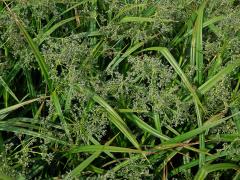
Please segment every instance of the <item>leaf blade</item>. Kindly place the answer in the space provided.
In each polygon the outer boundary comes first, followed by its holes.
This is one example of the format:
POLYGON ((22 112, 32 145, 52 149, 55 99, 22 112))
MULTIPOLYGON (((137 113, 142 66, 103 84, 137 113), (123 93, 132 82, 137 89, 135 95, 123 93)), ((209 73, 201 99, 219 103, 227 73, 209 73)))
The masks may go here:
POLYGON ((13 16, 14 20, 18 27, 20 31, 21 31, 29 45, 33 52, 36 58, 38 64, 41 70, 41 72, 51 92, 53 90, 52 86, 52 82, 48 73, 49 71, 49 69, 42 55, 31 37, 28 33, 23 24, 18 18, 16 14, 14 14, 8 6, 6 3, 6 6, 11 15, 13 16))
POLYGON ((141 149, 140 146, 135 137, 131 132, 127 125, 126 124, 116 111, 101 97, 91 91, 87 89, 83 89, 83 88, 79 86, 75 86, 76 90, 79 92, 83 92, 91 96, 92 99, 99 104, 108 112, 110 121, 122 132, 135 147, 140 150, 141 149))
POLYGON ((194 99, 200 107, 204 110, 204 108, 197 94, 192 86, 184 73, 179 66, 175 59, 172 55, 167 48, 163 47, 152 47, 141 50, 143 51, 158 51, 162 53, 163 55, 168 61, 174 69, 176 72, 181 78, 185 85, 188 89, 192 95, 194 99))

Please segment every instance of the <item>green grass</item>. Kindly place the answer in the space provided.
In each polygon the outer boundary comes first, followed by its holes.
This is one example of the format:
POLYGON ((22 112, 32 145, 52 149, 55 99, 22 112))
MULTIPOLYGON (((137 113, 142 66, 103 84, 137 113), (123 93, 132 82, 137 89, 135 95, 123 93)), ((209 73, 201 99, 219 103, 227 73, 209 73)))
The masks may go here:
POLYGON ((107 1, 96 0, 72 1, 56 0, 0 0, 0 155, 0 179, 197 179, 239 179, 240 175, 240 65, 240 5, 238 1, 207 0, 197 1, 185 0, 167 1, 131 0, 107 1))

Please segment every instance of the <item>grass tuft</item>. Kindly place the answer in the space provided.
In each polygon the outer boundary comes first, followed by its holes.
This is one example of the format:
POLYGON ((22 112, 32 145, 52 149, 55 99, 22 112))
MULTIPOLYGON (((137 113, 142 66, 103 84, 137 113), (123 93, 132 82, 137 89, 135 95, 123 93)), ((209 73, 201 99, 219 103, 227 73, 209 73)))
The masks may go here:
POLYGON ((206 179, 239 179, 240 145, 240 26, 240 5, 237 0, 191 1, 176 0, 152 1, 142 1, 58 0, 1 0, 0 5, 0 163, 0 179, 206 179))

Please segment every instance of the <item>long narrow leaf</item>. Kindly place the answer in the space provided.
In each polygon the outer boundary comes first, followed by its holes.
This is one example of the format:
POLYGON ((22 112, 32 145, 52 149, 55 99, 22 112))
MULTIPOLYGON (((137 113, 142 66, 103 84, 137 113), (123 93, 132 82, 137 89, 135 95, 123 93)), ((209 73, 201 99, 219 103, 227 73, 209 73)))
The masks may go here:
MULTIPOLYGON (((20 62, 16 62, 14 66, 13 66, 11 71, 9 72, 7 77, 5 78, 3 79, 5 79, 5 83, 9 85, 11 82, 15 77, 20 70, 21 69, 20 62)), ((1 96, 3 92, 3 88, 1 86, 0 88, 0 96, 1 96)))
MULTIPOLYGON (((214 17, 210 19, 205 21, 203 24, 202 28, 204 28, 208 27, 208 26, 223 20, 225 20, 223 19, 227 17, 221 16, 216 16, 218 17, 214 17)), ((193 32, 193 30, 189 30, 191 31, 186 32, 183 37, 185 38, 192 34, 193 32)))
MULTIPOLYGON (((49 28, 50 30, 50 28, 54 22, 58 20, 58 18, 59 18, 63 15, 67 13, 73 9, 79 6, 89 2, 91 2, 94 0, 82 0, 81 2, 77 3, 74 5, 70 7, 61 13, 62 14, 56 15, 54 16, 43 29, 44 32, 48 30, 49 28)), ((68 0, 67 2, 69 2, 68 0)))
POLYGON ((147 5, 145 4, 129 4, 131 5, 127 5, 120 9, 118 13, 113 17, 112 21, 116 20, 118 18, 125 13, 132 10, 132 9, 137 8, 144 7, 147 5))
POLYGON ((66 177, 65 179, 64 177, 65 180, 72 179, 80 174, 81 174, 81 172, 93 162, 101 153, 102 152, 96 152, 94 153, 89 157, 86 159, 80 164, 69 173, 66 177))
MULTIPOLYGON (((170 173, 170 176, 173 176, 184 171, 185 170, 187 170, 198 165, 199 163, 199 159, 195 160, 193 160, 190 162, 186 164, 185 164, 173 169, 170 173)), ((215 160, 217 159, 228 155, 228 153, 224 151, 224 152, 217 153, 212 156, 210 156, 206 157, 206 162, 215 160)))
POLYGON ((48 141, 61 144, 65 145, 69 145, 70 144, 64 141, 48 135, 47 134, 46 132, 42 133, 35 132, 27 129, 26 128, 22 128, 18 127, 10 126, 6 123, 6 124, 1 123, 0 126, 0 131, 4 131, 13 132, 19 134, 23 134, 35 137, 37 137, 42 139, 46 139, 48 141))
POLYGON ((154 22, 154 18, 144 17, 125 17, 121 19, 120 22, 121 23, 135 22, 138 23, 150 22, 154 22))
POLYGON ((87 146, 82 146, 74 148, 73 149, 69 151, 69 153, 73 153, 86 152, 100 152, 98 151, 102 152, 104 151, 108 152, 112 152, 129 153, 143 153, 143 151, 135 149, 126 148, 113 146, 101 145, 89 145, 87 146))
MULTIPOLYGON (((96 152, 91 155, 91 156, 86 159, 70 172, 65 179, 69 179, 77 176, 81 174, 81 172, 93 162, 101 153, 101 151, 96 151, 96 152)), ((109 146, 117 136, 117 135, 115 136, 105 143, 106 146, 109 146)))
MULTIPOLYGON (((24 67, 23 71, 27 81, 28 92, 29 92, 31 98, 37 97, 36 96, 37 94, 34 87, 32 79, 31 72, 30 72, 25 68, 24 67)), ((33 107, 32 109, 33 117, 37 112, 37 108, 36 104, 33 104, 32 107, 33 107)))
MULTIPOLYGON (((182 33, 180 33, 173 39, 172 44, 175 46, 181 42, 183 40, 191 35, 192 35, 193 31, 193 29, 191 29, 187 30, 182 36, 182 33)), ((227 17, 221 16, 216 16, 218 17, 214 17, 208 20, 207 20, 204 22, 202 27, 203 29, 220 21, 224 19, 225 18, 227 17)), ((189 20, 190 22, 195 18, 193 18, 189 20)))
POLYGON ((163 140, 169 140, 169 137, 168 137, 164 135, 160 134, 160 132, 153 128, 138 117, 132 113, 126 113, 126 116, 135 123, 142 129, 159 138, 163 140))
POLYGON ((0 75, 0 83, 11 96, 18 102, 19 102, 19 101, 15 94, 14 93, 6 83, 0 75))
POLYGON ((152 47, 142 50, 145 51, 157 51, 162 53, 163 55, 168 61, 174 69, 179 76, 180 76, 186 87, 187 87, 194 99, 200 107, 204 110, 204 108, 201 102, 194 89, 190 83, 186 76, 179 66, 175 59, 172 55, 167 48, 163 47, 152 47))
POLYGON ((141 42, 134 45, 134 46, 129 48, 122 56, 114 61, 111 62, 108 66, 106 70, 108 70, 113 71, 117 65, 130 55, 142 46, 144 45, 144 42, 141 42))
MULTIPOLYGON (((197 116, 198 127, 201 128, 202 126, 202 114, 198 106, 199 105, 195 103, 195 107, 197 116)), ((200 150, 204 150, 205 148, 205 138, 204 133, 200 133, 202 134, 199 134, 200 150)), ((203 167, 202 166, 205 162, 205 154, 201 153, 199 155, 199 167, 203 167)))
POLYGON ((44 59, 36 45, 33 40, 28 33, 23 24, 18 18, 11 10, 6 3, 6 6, 8 10, 12 16, 20 30, 24 36, 29 45, 33 52, 35 56, 41 70, 42 75, 43 75, 46 82, 50 90, 51 92, 52 90, 52 82, 48 73, 49 71, 49 69, 44 59))
POLYGON ((74 20, 75 18, 76 17, 72 17, 62 20, 59 22, 55 24, 45 32, 43 34, 39 34, 36 39, 36 43, 39 45, 41 45, 44 40, 50 35, 58 28, 65 24, 74 20))
POLYGON ((72 142, 72 140, 69 129, 68 130, 68 126, 66 122, 63 114, 61 108, 58 97, 56 93, 56 91, 52 91, 54 92, 51 94, 51 99, 55 107, 57 113, 60 118, 60 119, 62 123, 67 136, 68 136, 69 140, 71 140, 72 142))
POLYGON ((222 170, 233 169, 237 169, 235 170, 239 169, 239 166, 235 164, 229 163, 220 163, 218 164, 206 165, 201 168, 198 172, 194 178, 194 180, 204 180, 210 172, 212 172, 222 170))
MULTIPOLYGON (((127 23, 132 22, 139 23, 150 22, 154 22, 155 20, 154 18, 146 17, 131 17, 127 16, 123 18, 120 20, 120 23, 127 23)), ((162 19, 159 21, 164 22, 175 22, 172 20, 166 19, 162 19)))
POLYGON ((240 66, 240 59, 236 59, 236 60, 230 63, 215 75, 210 79, 198 88, 198 92, 202 94, 204 94, 214 86, 227 75, 230 73, 236 68, 240 66))
MULTIPOLYGON (((230 63, 215 75, 211 78, 198 88, 198 92, 203 95, 207 92, 213 87, 220 81, 229 74, 235 69, 240 66, 240 59, 238 59, 234 60, 234 61, 230 63)), ((187 96, 185 99, 185 100, 189 100, 191 97, 192 96, 187 96)))
POLYGON ((206 123, 202 126, 193 130, 187 132, 169 140, 163 143, 163 145, 166 144, 172 144, 182 142, 188 139, 190 139, 197 135, 198 135, 203 132, 211 128, 215 127, 237 115, 240 114, 240 112, 239 112, 237 113, 236 113, 232 115, 225 118, 220 119, 218 120, 210 121, 206 123))
POLYGON ((80 93, 84 92, 89 95, 91 95, 92 99, 99 104, 108 112, 110 121, 123 133, 136 148, 140 150, 141 149, 140 146, 135 137, 131 132, 127 125, 126 124, 123 120, 113 108, 102 98, 89 90, 84 89, 79 86, 75 86, 76 90, 80 92, 80 93))
POLYGON ((203 20, 203 14, 205 6, 207 1, 204 1, 200 7, 197 13, 197 17, 193 30, 191 48, 191 59, 190 59, 192 66, 195 66, 196 64, 196 77, 198 85, 201 85, 203 81, 203 55, 202 38, 203 20))
POLYGON ((24 106, 40 100, 44 98, 45 97, 40 97, 42 98, 38 98, 32 99, 21 103, 15 104, 17 105, 10 106, 6 108, 0 110, 0 115, 2 115, 10 112, 20 108, 24 106))

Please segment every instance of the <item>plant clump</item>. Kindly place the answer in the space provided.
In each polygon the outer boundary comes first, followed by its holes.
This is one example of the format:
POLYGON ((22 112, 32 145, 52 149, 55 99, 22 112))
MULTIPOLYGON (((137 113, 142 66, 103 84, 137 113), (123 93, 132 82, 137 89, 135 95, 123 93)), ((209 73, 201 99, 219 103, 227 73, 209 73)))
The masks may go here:
POLYGON ((165 179, 210 179, 239 178, 240 92, 240 3, 236 0, 203 0, 199 1, 167 0, 129 0, 125 1, 77 0, 5 0, 0 2, 0 165, 0 178, 41 179, 152 179, 160 178, 165 179))

